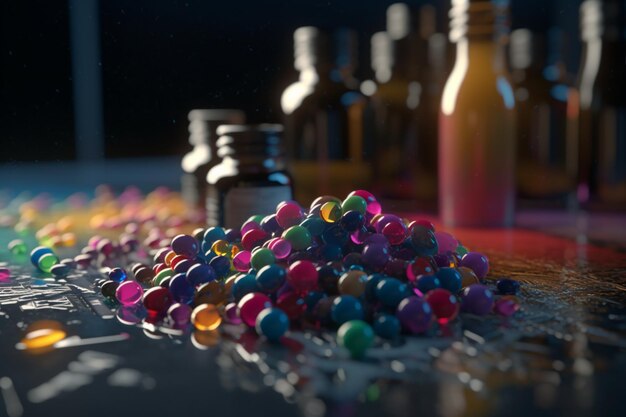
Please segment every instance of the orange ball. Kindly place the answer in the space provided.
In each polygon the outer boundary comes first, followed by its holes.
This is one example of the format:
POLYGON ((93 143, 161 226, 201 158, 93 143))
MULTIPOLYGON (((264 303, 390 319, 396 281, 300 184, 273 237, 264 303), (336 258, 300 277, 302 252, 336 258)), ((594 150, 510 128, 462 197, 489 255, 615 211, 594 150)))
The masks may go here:
POLYGON ((202 331, 213 330, 217 329, 222 322, 222 318, 217 307, 212 304, 202 304, 193 309, 191 317, 191 321, 197 329, 202 331))
POLYGON ((359 298, 364 292, 367 278, 367 274, 363 271, 357 270, 350 270, 342 275, 338 281, 338 285, 339 293, 343 295, 345 294, 354 296, 359 298))

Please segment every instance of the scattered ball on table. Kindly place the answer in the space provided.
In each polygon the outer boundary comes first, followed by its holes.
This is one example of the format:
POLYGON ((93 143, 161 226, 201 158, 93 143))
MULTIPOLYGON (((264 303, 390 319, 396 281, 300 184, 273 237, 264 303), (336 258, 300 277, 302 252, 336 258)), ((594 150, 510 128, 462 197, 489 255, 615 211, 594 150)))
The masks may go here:
POLYGON ((134 281, 125 281, 120 284, 117 288, 115 292, 115 296, 118 301, 123 305, 133 305, 141 301, 143 294, 143 288, 138 282, 134 281))
POLYGON ((431 307, 432 311, 438 322, 440 324, 444 325, 456 318, 460 309, 460 303, 456 296, 449 292, 449 291, 442 288, 438 288, 426 293, 424 298, 431 307))
POLYGON ((481 280, 487 276, 489 269, 489 262, 487 258, 483 254, 476 252, 469 252, 463 256, 459 264, 461 266, 469 268, 474 271, 477 277, 481 280))
POLYGON ((286 333, 289 328, 289 318, 280 308, 266 308, 259 313, 256 319, 256 323, 255 327, 258 334, 265 336, 270 342, 278 342, 282 336, 286 333))
POLYGON ((197 329, 202 331, 213 330, 217 329, 220 325, 222 321, 222 318, 217 307, 212 304, 201 304, 194 308, 191 315, 191 321, 195 327, 197 329))
POLYGON ((504 295, 513 295, 517 294, 520 288, 520 284, 518 281, 506 278, 504 278, 497 281, 496 285, 498 293, 504 295))
POLYGON ((241 320, 250 327, 255 327, 257 317, 262 310, 272 306, 272 302, 268 296, 262 293, 251 293, 244 296, 237 304, 238 314, 241 320))
POLYGON ((257 285, 262 292, 269 293, 274 293, 284 284, 287 276, 287 270, 279 265, 273 264, 271 265, 267 265, 263 267, 257 272, 256 279, 257 285))
POLYGON ((494 304, 494 297, 492 291, 487 287, 481 284, 473 284, 464 289, 461 296, 463 311, 477 315, 484 315, 488 314, 492 311, 494 304))
POLYGON ((38 265, 37 265, 40 270, 47 273, 50 273, 53 266, 57 264, 59 260, 58 259, 55 254, 49 253, 45 253, 40 257, 38 261, 38 265))
POLYGON ((433 316, 432 309, 428 303, 423 299, 416 296, 410 296, 401 301, 396 312, 396 316, 399 320, 403 328, 405 328, 409 333, 418 334, 426 332, 431 327, 433 316))
POLYGON ((362 304, 356 297, 349 295, 343 295, 334 299, 331 310, 331 316, 333 321, 338 324, 341 324, 351 320, 362 320, 364 317, 364 310, 362 304))
POLYGON ((398 338, 400 334, 401 330, 401 326, 400 322, 396 316, 389 314, 379 314, 375 319, 373 325, 373 329, 376 334, 380 337, 384 339, 393 340, 398 338))
POLYGON ((127 276, 127 274, 125 270, 121 268, 117 267, 112 269, 108 272, 108 278, 112 280, 117 282, 120 283, 125 280, 126 280, 127 276))
POLYGON ((349 351, 351 356, 357 359, 363 357, 372 344, 374 339, 374 332, 371 326, 367 323, 361 320, 352 320, 344 323, 340 326, 337 332, 337 340, 339 345, 344 347, 349 351))

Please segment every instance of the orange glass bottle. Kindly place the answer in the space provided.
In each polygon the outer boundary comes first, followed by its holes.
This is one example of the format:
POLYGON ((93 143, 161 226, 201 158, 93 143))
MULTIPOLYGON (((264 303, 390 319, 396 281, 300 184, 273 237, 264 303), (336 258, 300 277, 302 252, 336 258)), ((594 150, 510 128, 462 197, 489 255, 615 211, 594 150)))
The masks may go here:
POLYGON ((503 1, 473 0, 453 0, 450 14, 451 18, 450 38, 456 45, 456 58, 454 67, 445 85, 442 97, 439 126, 439 209, 442 220, 448 226, 509 226, 513 223, 515 184, 515 128, 514 97, 505 64, 505 41, 508 28, 507 21, 508 3, 503 1))

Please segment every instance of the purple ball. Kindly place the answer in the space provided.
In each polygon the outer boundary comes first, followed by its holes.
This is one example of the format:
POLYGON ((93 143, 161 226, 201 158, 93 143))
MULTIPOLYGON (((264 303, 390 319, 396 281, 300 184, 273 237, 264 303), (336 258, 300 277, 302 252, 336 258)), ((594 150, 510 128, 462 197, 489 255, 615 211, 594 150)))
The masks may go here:
POLYGON ((425 333, 431 326, 433 316, 431 306, 422 298, 415 296, 410 296, 401 301, 397 309, 396 315, 403 327, 412 334, 425 333))
POLYGON ((492 311, 494 304, 494 297, 492 291, 487 287, 481 284, 472 284, 464 289, 461 295, 462 308, 465 312, 477 315, 484 315, 488 314, 492 311))
POLYGON ((465 254, 459 263, 459 266, 467 267, 474 271, 478 278, 482 280, 487 274, 489 270, 489 262, 487 258, 483 254, 476 252, 469 252, 465 254))
POLYGON ((194 258, 198 253, 200 246, 197 240, 193 236, 181 234, 173 238, 171 245, 172 249, 176 254, 184 256, 190 258, 194 258))
POLYGON ((379 270, 379 269, 383 268, 390 258, 389 248, 387 245, 375 244, 369 244, 364 247, 362 254, 362 258, 363 263, 373 269, 379 270))
POLYGON ((375 233, 370 235, 365 238, 364 243, 367 245, 373 244, 380 245, 389 245, 389 241, 388 241, 387 237, 380 233, 375 233))
POLYGON ((170 306, 167 312, 168 317, 172 321, 175 326, 180 327, 184 327, 189 323, 192 309, 189 305, 180 303, 175 303, 170 306))

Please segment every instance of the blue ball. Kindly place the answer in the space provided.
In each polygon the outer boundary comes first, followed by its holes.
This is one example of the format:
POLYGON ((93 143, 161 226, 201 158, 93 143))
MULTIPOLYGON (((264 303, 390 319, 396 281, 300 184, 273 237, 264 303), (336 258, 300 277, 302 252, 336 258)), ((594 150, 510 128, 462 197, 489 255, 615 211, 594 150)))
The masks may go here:
POLYGON ((309 217, 302 221, 299 225, 308 229, 312 237, 313 236, 319 236, 325 231, 326 224, 320 217, 314 216, 313 217, 309 217))
POLYGON ((401 329, 401 325, 399 319, 395 315, 389 314, 382 314, 375 318, 373 325, 373 329, 376 334, 380 337, 385 339, 392 340, 396 339, 400 335, 401 329))
POLYGON ((271 265, 266 265, 259 270, 256 276, 256 282, 259 289, 266 293, 271 293, 275 292, 286 282, 287 270, 279 265, 273 264, 271 265))
POLYGON ((335 244, 324 244, 321 249, 321 254, 324 260, 329 261, 334 261, 341 260, 343 256, 342 250, 340 246, 335 244))
POLYGON ((226 237, 226 233, 224 229, 220 227, 211 227, 206 230, 203 237, 203 241, 207 243, 209 246, 209 249, 215 241, 224 239, 226 237))
POLYGON ((216 273, 212 267, 203 263, 199 263, 192 266, 186 273, 187 278, 193 286, 198 286, 205 283, 212 281, 216 279, 216 273))
POLYGON ((359 229, 364 225, 365 219, 364 215, 360 212, 355 210, 351 210, 345 213, 344 213, 340 220, 339 219, 339 224, 341 228, 348 232, 353 232, 359 229))
POLYGON ((183 304, 190 304, 193 300, 195 292, 195 287, 191 284, 187 278, 185 273, 180 273, 175 275, 170 279, 169 284, 169 290, 171 294, 173 299, 177 302, 183 304))
POLYGON ((121 268, 116 267, 112 269, 108 272, 108 276, 110 280, 120 283, 124 281, 127 277, 127 275, 126 271, 121 268))
POLYGON ((340 325, 351 320, 362 320, 364 316, 364 312, 362 304, 356 297, 349 295, 343 295, 338 297, 333 301, 333 305, 331 309, 331 316, 334 322, 340 325))
POLYGON ((462 278, 460 274, 455 268, 444 267, 437 270, 436 275, 440 282, 442 288, 446 289, 453 294, 457 294, 461 290, 461 286, 462 278))
POLYGON ((376 296, 383 306, 395 310, 401 301, 405 298, 411 295, 407 284, 395 278, 384 278, 376 285, 376 296))
POLYGON ((219 255, 217 255, 217 254, 210 249, 209 250, 205 252, 204 258, 206 262, 209 262, 219 255))
POLYGON ((39 259, 44 255, 49 253, 53 254, 53 250, 49 248, 44 246, 40 246, 33 249, 30 254, 30 259, 32 264, 36 267, 38 267, 39 259))
POLYGON ((368 276, 366 281, 365 288, 363 296, 369 303, 377 301, 376 288, 379 282, 383 279, 388 278, 382 274, 373 274, 368 276))
POLYGON ((417 279, 416 283, 416 287, 423 295, 430 291, 437 288, 441 288, 441 283, 439 279, 436 275, 420 275, 417 279))
POLYGON ((422 226, 416 225, 411 229, 410 240, 411 244, 417 256, 422 257, 429 256, 433 256, 438 253, 438 243, 432 230, 422 226))
POLYGON ((283 311, 277 308, 266 308, 259 313, 256 320, 256 326, 255 326, 257 333, 266 337, 271 342, 278 342, 282 336, 286 333, 289 328, 289 318, 283 311))
POLYGON ((499 293, 503 295, 516 295, 520 288, 520 284, 518 281, 506 278, 497 281, 496 285, 499 293))
POLYGON ((213 268, 215 272, 218 277, 223 277, 227 275, 230 271, 231 267, 231 262, 229 258, 225 256, 216 256, 209 261, 209 265, 213 268))
POLYGON ((329 244, 340 246, 340 247, 347 243, 349 238, 349 234, 339 226, 331 226, 324 231, 321 236, 324 243, 329 244))
POLYGON ((307 312, 312 312, 314 308, 320 300, 326 297, 326 295, 323 291, 319 291, 313 290, 314 291, 310 291, 305 295, 304 299, 306 306, 307 312))
POLYGON ((231 291, 234 298, 237 302, 247 294, 253 292, 260 292, 260 289, 257 284, 256 277, 252 274, 243 274, 235 278, 231 291))

